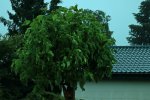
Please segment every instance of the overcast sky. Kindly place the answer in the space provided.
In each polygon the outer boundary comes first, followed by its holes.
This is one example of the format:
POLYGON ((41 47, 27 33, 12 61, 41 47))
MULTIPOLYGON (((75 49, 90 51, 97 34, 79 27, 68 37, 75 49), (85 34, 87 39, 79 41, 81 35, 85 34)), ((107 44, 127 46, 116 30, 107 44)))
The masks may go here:
MULTIPOLYGON (((113 36, 116 40, 116 45, 129 45, 126 39, 129 35, 129 30, 128 25, 132 24, 136 24, 136 19, 135 21, 133 14, 131 13, 137 13, 139 8, 140 4, 143 0, 63 0, 62 6, 69 7, 74 5, 77 4, 79 8, 84 8, 94 10, 101 10, 105 12, 106 14, 111 16, 111 21, 109 22, 110 30, 114 32, 113 35, 113 36)), ((2 16, 8 18, 7 11, 7 10, 11 11, 11 7, 10 2, 9 0, 0 0, 0 16, 2 16)), ((7 30, 1 23, 0 25, 0 33, 3 34, 7 32, 7 30)), ((44 0, 48 2, 51 0, 44 0)))

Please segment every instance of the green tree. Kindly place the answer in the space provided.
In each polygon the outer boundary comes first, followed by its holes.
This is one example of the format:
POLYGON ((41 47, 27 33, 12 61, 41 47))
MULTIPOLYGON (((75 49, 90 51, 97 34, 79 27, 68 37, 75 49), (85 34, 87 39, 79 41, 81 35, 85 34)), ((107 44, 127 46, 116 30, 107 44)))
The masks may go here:
POLYGON ((46 15, 40 15, 30 24, 30 28, 26 32, 23 41, 22 47, 18 49, 16 53, 18 57, 13 62, 12 67, 15 72, 20 75, 20 79, 25 83, 32 79, 35 85, 31 94, 36 98, 36 96, 39 100, 46 99, 48 94, 57 93, 54 87, 55 85, 64 91, 64 95, 66 100, 75 100, 75 92, 78 82, 82 90, 84 85, 87 80, 87 78, 91 80, 98 81, 107 76, 111 75, 112 64, 114 60, 110 46, 114 45, 114 41, 112 38, 108 38, 104 31, 104 26, 97 19, 94 14, 90 13, 86 14, 83 9, 79 9, 75 6, 68 9, 61 7, 56 11, 46 15))
POLYGON ((0 49, 1 47, 0 52, 0 92, 1 90, 0 96, 0 100, 16 100, 26 97, 26 96, 29 90, 30 92, 32 87, 30 88, 22 84, 19 77, 13 72, 12 72, 10 67, 12 63, 12 60, 14 56, 17 44, 19 45, 20 37, 14 37, 16 38, 12 37, 10 38, 7 36, 2 36, 4 37, 0 37, 0 49))
MULTIPOLYGON (((15 11, 12 13, 8 11, 9 17, 11 19, 7 20, 1 16, 0 18, 0 22, 1 22, 6 26, 8 27, 8 33, 6 37, 4 38, 0 37, 1 38, 0 41, 0 73, 1 71, 0 78, 0 91, 2 92, 0 96, 0 99, 5 100, 18 100, 18 99, 26 97, 27 93, 31 90, 32 86, 32 84, 31 83, 29 87, 25 86, 20 82, 20 78, 13 72, 12 73, 11 68, 10 66, 12 62, 12 60, 15 56, 15 52, 17 48, 21 46, 21 42, 20 40, 22 39, 23 35, 28 27, 29 27, 30 22, 39 15, 43 15, 47 13, 47 3, 44 3, 44 0, 10 0, 12 6, 12 10, 15 11), (16 41, 17 38, 17 43, 16 41), (12 84, 9 84, 10 83, 12 84)), ((59 3, 53 3, 53 6, 55 6, 59 3)), ((50 2, 54 1, 56 0, 53 0, 50 2)))
POLYGON ((25 22, 25 20, 28 20, 27 23, 31 21, 39 15, 45 15, 49 10, 52 11, 53 11, 59 8, 58 4, 61 3, 61 0, 51 0, 50 4, 50 8, 48 10, 47 8, 47 4, 49 3, 45 3, 44 0, 10 0, 12 8, 12 9, 14 12, 12 13, 8 11, 9 19, 9 20, 6 19, 2 17, 0 17, 0 22, 1 22, 6 26, 8 27, 8 31, 10 31, 8 33, 9 35, 24 34, 27 28, 28 28, 28 24, 27 26, 23 25, 25 22))
POLYGON ((110 20, 110 16, 105 14, 106 13, 100 10, 93 11, 88 9, 86 9, 85 8, 84 13, 90 13, 96 16, 96 19, 102 24, 104 28, 103 27, 103 32, 107 34, 106 35, 109 37, 107 38, 112 38, 112 33, 114 32, 110 31, 109 27, 109 23, 108 23, 110 20))
POLYGON ((15 13, 8 12, 10 20, 6 20, 5 18, 1 17, 0 18, 0 22, 1 22, 6 26, 8 27, 8 33, 6 36, 2 37, 0 37, 1 38, 0 43, 0 73, 1 71, 0 78, 0 83, 1 85, 0 90, 1 90, 3 94, 0 95, 0 99, 5 100, 16 100, 26 96, 27 92, 31 89, 29 88, 33 86, 31 84, 30 87, 27 87, 22 84, 19 77, 13 72, 11 71, 11 67, 12 59, 14 58, 16 49, 20 46, 21 41, 20 41, 22 37, 21 34, 24 34, 28 26, 24 26, 21 24, 23 24, 25 20, 31 20, 35 18, 37 16, 41 14, 44 14, 43 10, 46 5, 45 3, 44 5, 44 0, 10 0, 12 8, 12 9, 14 12, 15 13), (18 34, 20 35, 15 35, 18 34), (16 41, 17 38, 17 43, 16 41), (18 38, 19 36, 19 40, 18 38))
POLYGON ((45 5, 44 0, 10 0, 12 7, 13 12, 14 10, 14 14, 8 11, 9 17, 11 21, 12 19, 11 27, 9 27, 9 33, 10 35, 20 33, 18 34, 22 34, 25 33, 27 26, 22 26, 22 24, 23 24, 25 20, 29 20, 31 21, 39 15, 44 14, 45 14, 44 9, 46 9, 46 3, 45 5))
POLYGON ((61 0, 51 0, 50 5, 50 11, 53 11, 59 8, 58 4, 61 3, 61 0))
POLYGON ((136 25, 129 25, 130 29, 131 29, 129 35, 130 33, 130 37, 127 38, 128 42, 132 45, 150 45, 150 0, 146 0, 142 2, 141 3, 141 4, 139 8, 139 13, 134 13, 135 19, 137 20, 138 24, 136 25))

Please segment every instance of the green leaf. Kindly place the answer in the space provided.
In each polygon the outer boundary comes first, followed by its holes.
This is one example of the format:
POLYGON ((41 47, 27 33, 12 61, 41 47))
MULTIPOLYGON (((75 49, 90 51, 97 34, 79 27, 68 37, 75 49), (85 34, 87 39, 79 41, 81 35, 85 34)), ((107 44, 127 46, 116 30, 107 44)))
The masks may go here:
POLYGON ((70 61, 67 61, 67 67, 70 67, 70 61))
POLYGON ((29 20, 25 20, 25 23, 24 21, 23 26, 26 26, 30 25, 31 21, 29 20))

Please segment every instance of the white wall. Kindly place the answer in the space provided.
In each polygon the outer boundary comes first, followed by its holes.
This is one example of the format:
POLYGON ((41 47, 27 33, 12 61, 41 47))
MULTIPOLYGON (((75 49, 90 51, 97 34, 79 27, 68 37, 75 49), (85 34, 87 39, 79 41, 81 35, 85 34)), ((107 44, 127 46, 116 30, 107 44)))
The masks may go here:
POLYGON ((84 100, 150 100, 150 82, 146 81, 148 82, 132 81, 102 81, 104 82, 94 83, 86 83, 85 87, 85 91, 82 91, 82 90, 78 88, 78 90, 76 92, 76 98, 78 98, 77 100, 83 99, 84 100))

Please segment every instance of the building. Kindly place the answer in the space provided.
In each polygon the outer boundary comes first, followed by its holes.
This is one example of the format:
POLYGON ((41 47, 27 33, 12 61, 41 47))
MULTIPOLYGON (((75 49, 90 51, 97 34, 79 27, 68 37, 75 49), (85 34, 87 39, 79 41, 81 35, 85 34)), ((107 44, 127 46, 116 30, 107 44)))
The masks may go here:
POLYGON ((85 91, 83 91, 79 89, 76 92, 76 97, 81 99, 78 100, 150 100, 150 46, 115 46, 111 48, 115 50, 114 55, 117 61, 116 64, 113 65, 113 67, 112 74, 113 72, 112 78, 108 80, 104 80, 98 83, 93 83, 93 82, 85 84, 85 91))

